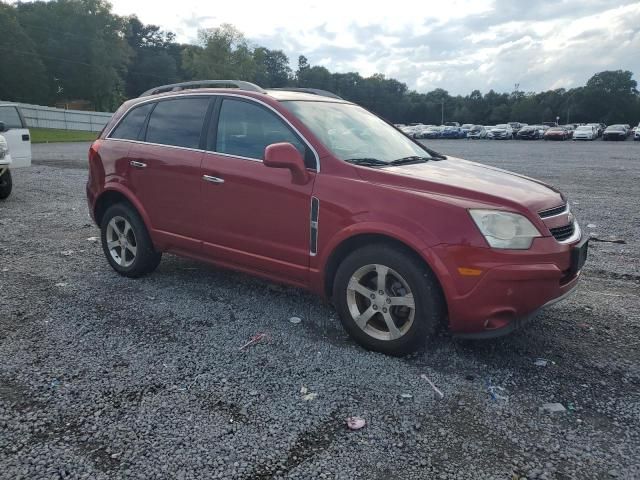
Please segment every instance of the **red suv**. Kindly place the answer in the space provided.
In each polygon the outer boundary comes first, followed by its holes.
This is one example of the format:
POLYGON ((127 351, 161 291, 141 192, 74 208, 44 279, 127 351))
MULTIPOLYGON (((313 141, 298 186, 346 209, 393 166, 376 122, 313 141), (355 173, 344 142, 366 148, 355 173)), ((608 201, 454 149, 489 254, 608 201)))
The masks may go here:
POLYGON ((367 110, 322 90, 266 90, 243 81, 202 81, 159 87, 123 104, 90 149, 87 193, 90 212, 101 229, 102 244, 108 262, 121 275, 135 278, 153 271, 166 251, 307 289, 332 300, 347 331, 366 348, 397 355, 416 350, 443 324, 456 336, 475 338, 492 337, 511 332, 541 307, 561 299, 575 287, 587 253, 587 244, 564 196, 552 187, 520 175, 433 152, 367 110))

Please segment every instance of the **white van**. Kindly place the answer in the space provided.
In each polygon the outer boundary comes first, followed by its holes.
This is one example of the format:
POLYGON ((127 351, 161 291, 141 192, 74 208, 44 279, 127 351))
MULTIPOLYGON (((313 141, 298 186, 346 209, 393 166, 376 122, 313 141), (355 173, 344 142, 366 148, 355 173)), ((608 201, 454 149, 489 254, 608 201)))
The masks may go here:
POLYGON ((32 157, 31 150, 31 139, 30 134, 23 116, 18 107, 11 104, 0 104, 0 200, 7 198, 10 194, 12 188, 11 169, 26 167, 30 166, 32 157))

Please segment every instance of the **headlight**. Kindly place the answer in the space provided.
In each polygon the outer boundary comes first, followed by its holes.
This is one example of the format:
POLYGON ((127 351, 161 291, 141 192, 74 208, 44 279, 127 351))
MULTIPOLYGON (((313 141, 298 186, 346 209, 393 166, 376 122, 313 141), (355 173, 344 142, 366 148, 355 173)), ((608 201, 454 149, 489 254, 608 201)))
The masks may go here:
POLYGON ((4 159, 7 154, 9 153, 9 149, 6 140, 2 137, 0 135, 0 159, 4 159))
POLYGON ((472 210, 468 211, 481 232, 491 247, 501 249, 529 249, 534 238, 542 236, 536 228, 527 218, 519 214, 506 212, 495 210, 472 210))

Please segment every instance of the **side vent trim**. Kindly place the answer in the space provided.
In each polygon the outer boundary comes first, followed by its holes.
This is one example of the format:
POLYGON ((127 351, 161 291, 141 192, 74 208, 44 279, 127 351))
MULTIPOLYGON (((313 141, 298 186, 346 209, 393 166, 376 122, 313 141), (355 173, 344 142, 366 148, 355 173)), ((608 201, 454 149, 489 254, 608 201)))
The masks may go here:
POLYGON ((319 211, 319 200, 315 197, 311 197, 310 222, 310 255, 314 257, 317 253, 318 227, 319 211))

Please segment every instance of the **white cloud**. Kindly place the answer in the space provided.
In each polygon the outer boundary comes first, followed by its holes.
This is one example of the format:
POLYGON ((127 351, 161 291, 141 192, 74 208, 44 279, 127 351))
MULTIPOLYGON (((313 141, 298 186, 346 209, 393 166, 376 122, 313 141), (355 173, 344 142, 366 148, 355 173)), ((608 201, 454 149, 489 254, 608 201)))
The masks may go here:
POLYGON ((548 0, 523 3, 513 0, 432 2, 408 0, 392 3, 388 1, 298 0, 227 2, 203 2, 199 0, 183 0, 177 5, 148 0, 112 0, 115 12, 124 15, 136 13, 143 22, 157 24, 178 34, 178 41, 194 41, 198 29, 231 23, 257 44, 284 50, 289 55, 294 70, 298 55, 305 54, 312 65, 320 64, 335 72, 357 71, 364 75, 380 72, 405 82, 412 88, 424 91, 440 87, 455 93, 469 93, 474 87, 486 91, 491 88, 501 91, 511 90, 516 82, 524 91, 563 87, 568 88, 582 84, 595 72, 605 69, 628 69, 640 73, 640 3, 636 0, 548 0))

